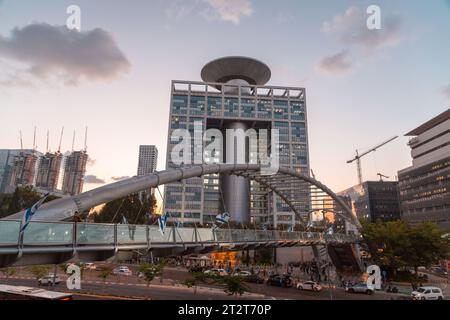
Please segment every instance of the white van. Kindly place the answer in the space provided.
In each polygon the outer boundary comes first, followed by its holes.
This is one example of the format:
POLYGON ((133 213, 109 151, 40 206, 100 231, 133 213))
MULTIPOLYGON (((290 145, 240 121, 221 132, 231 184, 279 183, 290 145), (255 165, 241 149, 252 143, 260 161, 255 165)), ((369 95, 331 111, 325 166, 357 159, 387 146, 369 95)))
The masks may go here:
POLYGON ((411 295, 414 301, 415 300, 443 300, 443 294, 441 289, 437 287, 427 286, 423 286, 425 287, 420 287, 415 291, 413 291, 411 295))

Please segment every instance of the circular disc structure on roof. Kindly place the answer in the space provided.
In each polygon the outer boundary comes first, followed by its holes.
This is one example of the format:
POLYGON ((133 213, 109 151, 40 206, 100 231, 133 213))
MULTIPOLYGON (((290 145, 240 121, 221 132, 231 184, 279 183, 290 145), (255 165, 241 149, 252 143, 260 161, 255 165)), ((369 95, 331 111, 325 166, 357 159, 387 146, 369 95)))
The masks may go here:
POLYGON ((270 80, 271 76, 270 68, 264 63, 252 58, 236 56, 232 56, 230 57, 225 57, 214 60, 204 66, 201 72, 201 76, 204 82, 226 83, 229 81, 238 79, 243 80, 252 85, 264 85, 270 80))

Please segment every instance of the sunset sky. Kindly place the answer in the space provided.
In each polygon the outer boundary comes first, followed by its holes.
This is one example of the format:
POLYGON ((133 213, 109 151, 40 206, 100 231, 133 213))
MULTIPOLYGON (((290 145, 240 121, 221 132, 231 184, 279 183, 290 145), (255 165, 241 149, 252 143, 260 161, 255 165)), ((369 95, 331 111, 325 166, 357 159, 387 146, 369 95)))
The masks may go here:
POLYGON ((394 1, 264 0, 155 0, 151 1, 61 0, 0 0, 0 148, 20 148, 19 129, 23 131, 24 147, 32 148, 33 128, 37 127, 37 149, 45 151, 46 133, 49 129, 51 150, 57 150, 60 129, 64 125, 63 152, 71 149, 73 130, 77 132, 76 149, 83 148, 84 127, 89 126, 88 151, 91 159, 87 171, 89 177, 86 191, 119 177, 136 175, 139 144, 155 144, 159 150, 158 170, 165 169, 165 161, 171 80, 200 80, 201 67, 212 59, 230 55, 251 56, 266 63, 273 70, 270 85, 302 86, 306 88, 311 167, 317 178, 337 192, 357 184, 356 167, 345 162, 353 157, 356 149, 363 151, 395 135, 403 136, 362 160, 364 179, 377 179, 378 171, 394 179, 397 171, 411 164, 405 133, 450 107, 450 0, 418 1, 400 0, 394 1), (366 8, 373 3, 381 7, 382 30, 369 31, 366 26, 366 8), (69 31, 65 26, 67 17, 66 8, 74 4, 81 8, 81 32, 69 31))

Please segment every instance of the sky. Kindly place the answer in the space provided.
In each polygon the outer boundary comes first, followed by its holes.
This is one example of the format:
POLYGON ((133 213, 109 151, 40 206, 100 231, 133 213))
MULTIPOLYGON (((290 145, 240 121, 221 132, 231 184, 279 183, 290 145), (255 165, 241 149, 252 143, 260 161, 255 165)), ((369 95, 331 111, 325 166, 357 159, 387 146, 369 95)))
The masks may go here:
POLYGON ((85 191, 136 173, 139 144, 154 144, 159 148, 158 170, 165 169, 171 80, 200 80, 200 69, 209 61, 223 56, 236 55, 249 56, 265 62, 273 71, 269 85, 306 87, 310 156, 310 163, 316 178, 337 192, 357 184, 356 166, 345 162, 354 156, 356 149, 363 151, 395 135, 400 138, 362 159, 364 180, 376 180, 379 172, 394 179, 399 170, 411 165, 410 152, 404 134, 450 107, 450 0, 415 1, 407 0, 388 1, 268 0, 141 0, 126 1, 98 0, 75 1, 55 0, 0 0, 0 148, 20 148, 19 129, 23 134, 24 148, 32 148, 34 126, 37 126, 37 147, 45 152, 47 130, 50 130, 50 149, 56 151, 62 125, 65 131, 62 143, 63 152, 71 149, 73 132, 76 131, 75 149, 84 148, 84 128, 88 126, 87 150, 90 157, 87 169, 85 191), (81 10, 81 32, 66 28, 67 8, 76 4, 81 10), (368 6, 374 4, 381 8, 381 30, 369 30, 366 25, 368 6))

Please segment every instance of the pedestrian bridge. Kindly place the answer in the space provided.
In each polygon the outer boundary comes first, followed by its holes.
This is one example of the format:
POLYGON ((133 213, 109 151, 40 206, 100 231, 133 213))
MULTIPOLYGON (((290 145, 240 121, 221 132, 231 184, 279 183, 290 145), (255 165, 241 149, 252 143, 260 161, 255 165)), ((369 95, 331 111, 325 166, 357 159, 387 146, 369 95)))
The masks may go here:
POLYGON ((157 226, 142 225, 108 224, 31 221, 20 238, 21 220, 0 220, 0 267, 42 264, 57 264, 72 260, 77 261, 102 261, 115 256, 119 251, 140 251, 144 253, 152 251, 158 251, 164 254, 184 255, 194 253, 205 253, 215 251, 231 251, 269 247, 284 247, 326 245, 339 245, 356 243, 358 239, 353 236, 342 234, 327 235, 323 233, 307 232, 293 232, 269 230, 239 229, 180 228, 168 227, 162 235, 157 226))

